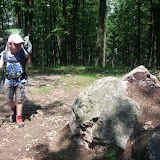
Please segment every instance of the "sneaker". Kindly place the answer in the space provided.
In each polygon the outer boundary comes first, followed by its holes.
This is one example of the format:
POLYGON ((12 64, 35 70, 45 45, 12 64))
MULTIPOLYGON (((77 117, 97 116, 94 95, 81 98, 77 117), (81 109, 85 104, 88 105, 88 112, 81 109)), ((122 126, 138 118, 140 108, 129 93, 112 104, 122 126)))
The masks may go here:
POLYGON ((14 113, 13 115, 9 116, 9 122, 14 123, 12 122, 16 122, 16 115, 14 113))
POLYGON ((14 113, 13 115, 9 116, 9 122, 14 123, 12 122, 16 122, 16 106, 13 108, 11 108, 14 113))
POLYGON ((16 105, 13 109, 12 107, 12 111, 14 112, 14 115, 16 115, 16 105))
POLYGON ((16 116, 16 121, 19 128, 24 127, 24 125, 23 121, 22 116, 16 116))

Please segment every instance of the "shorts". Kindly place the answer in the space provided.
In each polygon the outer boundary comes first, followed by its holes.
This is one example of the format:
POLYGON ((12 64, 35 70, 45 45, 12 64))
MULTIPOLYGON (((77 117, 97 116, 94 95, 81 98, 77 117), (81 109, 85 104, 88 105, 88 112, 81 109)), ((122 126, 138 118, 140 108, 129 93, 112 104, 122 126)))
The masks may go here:
MULTIPOLYGON (((5 98, 7 104, 11 102, 12 100, 13 102, 13 97, 15 96, 16 103, 17 102, 22 102, 23 97, 22 96, 19 86, 20 85, 13 86, 13 95, 11 99, 10 94, 10 87, 11 87, 9 83, 5 82, 4 86, 5 98)), ((24 89, 24 84, 22 84, 22 85, 24 89)))

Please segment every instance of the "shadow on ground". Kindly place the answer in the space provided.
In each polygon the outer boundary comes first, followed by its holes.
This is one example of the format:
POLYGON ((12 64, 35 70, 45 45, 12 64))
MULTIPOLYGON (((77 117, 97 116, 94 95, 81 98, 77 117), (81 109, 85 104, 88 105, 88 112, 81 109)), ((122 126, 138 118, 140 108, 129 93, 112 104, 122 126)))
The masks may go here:
MULTIPOLYGON (((63 149, 61 149, 58 151, 54 152, 49 150, 49 146, 46 142, 46 144, 38 144, 31 149, 32 150, 35 152, 36 152, 36 154, 34 158, 37 160, 39 159, 44 160, 90 160, 94 157, 93 153, 91 153, 85 149, 78 146, 77 145, 72 139, 69 128, 69 125, 66 125, 64 128, 64 134, 61 138, 59 144, 60 145, 61 145, 63 149), (63 147, 64 140, 65 141, 69 141, 67 148, 66 146, 63 147)), ((96 159, 99 160, 103 160, 102 158, 100 159, 96 159)))
POLYGON ((23 111, 23 120, 26 121, 24 120, 29 120, 30 121, 31 120, 31 116, 37 114, 37 110, 42 109, 40 105, 35 105, 33 102, 29 101, 31 102, 27 102, 24 104, 23 111))

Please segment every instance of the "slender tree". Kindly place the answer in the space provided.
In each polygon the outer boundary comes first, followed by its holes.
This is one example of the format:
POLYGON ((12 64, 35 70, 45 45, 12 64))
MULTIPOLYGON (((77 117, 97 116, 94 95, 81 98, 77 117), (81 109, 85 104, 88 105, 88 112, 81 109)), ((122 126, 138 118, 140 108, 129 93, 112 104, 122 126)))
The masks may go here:
POLYGON ((155 39, 154 46, 156 48, 154 48, 156 55, 156 64, 157 64, 156 66, 159 70, 160 66, 160 23, 159 19, 160 15, 160 0, 157 0, 159 1, 153 3, 153 12, 154 28, 155 39))
POLYGON ((105 68, 105 65, 106 61, 105 60, 106 56, 105 58, 106 52, 106 19, 105 17, 105 21, 104 26, 105 24, 104 33, 104 44, 103 49, 104 47, 103 54, 103 68, 105 68))
POLYGON ((78 7, 78 0, 73 0, 72 16, 72 23, 71 38, 71 64, 76 65, 77 59, 78 58, 77 55, 76 47, 77 39, 77 35, 76 37, 77 31, 77 21, 78 15, 77 17, 78 7))
POLYGON ((149 7, 150 15, 150 20, 149 25, 150 23, 149 32, 149 42, 148 49, 149 53, 147 62, 149 67, 153 67, 155 57, 154 54, 154 45, 153 41, 154 37, 153 26, 153 4, 152 0, 150 0, 150 9, 149 7))
POLYGON ((16 17, 16 27, 18 28, 22 28, 21 19, 22 19, 21 15, 20 11, 21 13, 20 1, 15 1, 14 4, 15 11, 16 17))
POLYGON ((103 44, 104 30, 105 26, 104 28, 105 24, 104 26, 105 21, 106 9, 106 0, 100 0, 99 7, 99 16, 98 29, 97 38, 96 49, 97 47, 96 54, 96 58, 95 65, 97 65, 101 66, 102 64, 102 60, 103 44))
POLYGON ((63 33, 62 44, 62 53, 61 64, 63 65, 67 65, 67 58, 66 43, 66 38, 67 40, 66 32, 66 28, 67 14, 67 1, 65 0, 63 0, 63 27, 62 25, 63 29, 63 33))
POLYGON ((34 0, 25 0, 25 6, 27 9, 25 13, 25 26, 26 32, 25 30, 26 34, 28 34, 30 36, 32 36, 33 22, 33 12, 34 0))
POLYGON ((137 39, 137 56, 136 57, 137 61, 137 65, 140 65, 141 63, 141 42, 140 44, 141 38, 141 23, 140 25, 141 19, 141 0, 138 0, 137 4, 138 12, 137 19, 138 23, 136 24, 138 24, 137 39))

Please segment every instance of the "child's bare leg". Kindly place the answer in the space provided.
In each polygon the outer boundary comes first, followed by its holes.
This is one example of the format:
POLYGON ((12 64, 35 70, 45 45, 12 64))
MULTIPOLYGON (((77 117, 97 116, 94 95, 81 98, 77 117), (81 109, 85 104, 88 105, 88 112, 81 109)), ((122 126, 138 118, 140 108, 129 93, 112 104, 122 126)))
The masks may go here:
POLYGON ((16 107, 17 111, 16 120, 17 124, 20 128, 24 126, 23 120, 22 117, 23 103, 21 101, 17 101, 16 103, 16 107))
POLYGON ((8 104, 10 107, 14 112, 15 115, 16 113, 16 107, 13 101, 9 102, 8 104))
POLYGON ((17 115, 20 116, 22 116, 23 104, 22 102, 16 102, 16 110, 17 108, 16 112, 17 110, 17 115))

